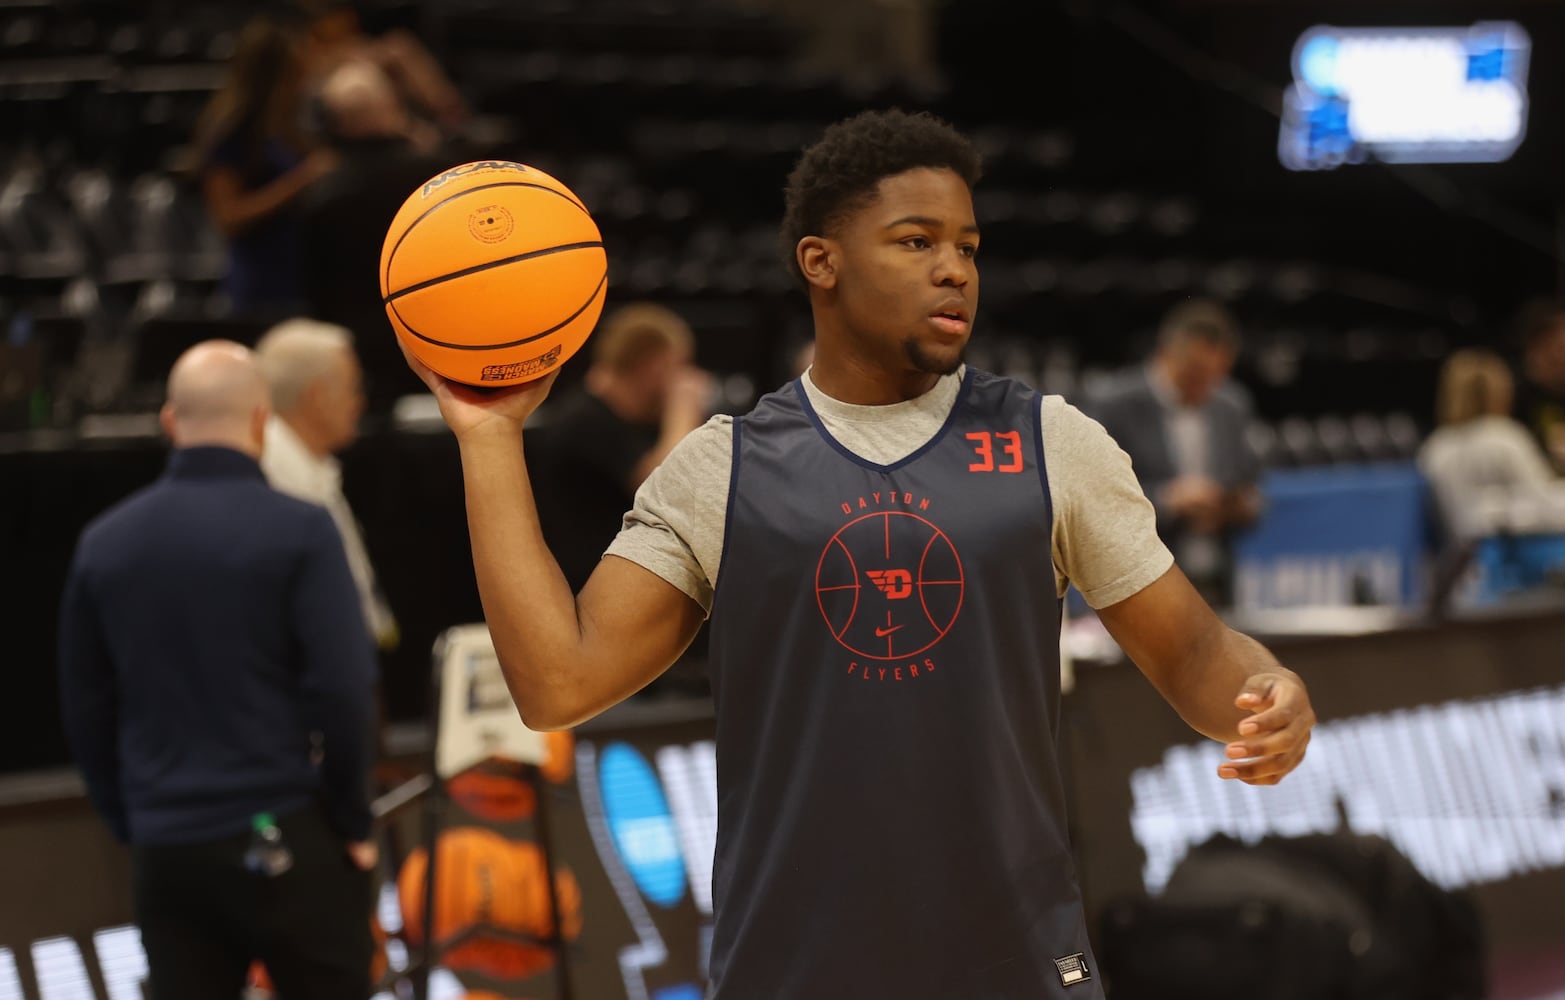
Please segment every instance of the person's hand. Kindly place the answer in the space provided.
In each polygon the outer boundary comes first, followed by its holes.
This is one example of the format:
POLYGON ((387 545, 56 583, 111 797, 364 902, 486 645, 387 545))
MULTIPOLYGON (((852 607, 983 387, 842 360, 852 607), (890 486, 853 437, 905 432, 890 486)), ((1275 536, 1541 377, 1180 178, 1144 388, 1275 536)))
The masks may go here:
POLYGON ((716 388, 716 380, 708 371, 688 365, 682 365, 674 370, 669 381, 665 403, 665 422, 673 424, 685 431, 692 430, 707 419, 716 388))
POLYGON ((1185 476, 1174 480, 1167 485, 1164 497, 1167 507, 1179 518, 1186 521, 1197 531, 1207 534, 1214 533, 1221 528, 1224 506, 1224 494, 1222 488, 1215 482, 1203 476, 1185 476))
POLYGON ((374 870, 378 862, 379 853, 377 844, 373 841, 364 841, 360 842, 348 842, 345 846, 346 852, 351 862, 359 869, 366 872, 374 870))
POLYGON ((545 400, 559 373, 559 368, 538 379, 518 385, 490 390, 481 390, 447 380, 430 369, 399 341, 404 357, 409 365, 435 396, 444 420, 458 437, 492 430, 519 433, 524 422, 545 400))
POLYGON ((1258 673, 1250 677, 1235 700, 1236 707, 1253 713, 1238 724, 1239 740, 1226 746, 1227 761, 1219 766, 1218 775, 1225 779, 1236 779, 1252 785, 1275 785, 1302 762, 1316 718, 1303 682, 1292 673, 1258 673))
POLYGON ((335 170, 339 161, 339 156, 333 149, 323 147, 311 151, 299 164, 298 169, 306 183, 310 183, 320 179, 335 170))
POLYGON ((1259 488, 1252 484, 1239 487, 1228 492, 1225 496, 1224 519, 1227 524, 1241 526, 1251 524, 1259 518, 1264 508, 1264 498, 1259 488))

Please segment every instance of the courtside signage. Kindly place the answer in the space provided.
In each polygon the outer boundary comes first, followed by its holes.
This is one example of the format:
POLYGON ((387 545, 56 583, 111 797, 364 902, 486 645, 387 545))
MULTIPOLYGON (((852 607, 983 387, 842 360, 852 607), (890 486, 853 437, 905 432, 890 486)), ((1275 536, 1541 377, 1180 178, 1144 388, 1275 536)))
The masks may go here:
POLYGON ((1223 758, 1223 745, 1209 742, 1169 747, 1159 764, 1132 772, 1132 832, 1146 854, 1143 882, 1149 892, 1160 892, 1187 851, 1220 833, 1251 844, 1270 834, 1285 837, 1336 832, 1344 821, 1349 831, 1386 837, 1431 881, 1449 890, 1475 886, 1565 866, 1565 687, 1554 687, 1338 719, 1315 727, 1306 761, 1276 788, 1210 780, 1223 758))

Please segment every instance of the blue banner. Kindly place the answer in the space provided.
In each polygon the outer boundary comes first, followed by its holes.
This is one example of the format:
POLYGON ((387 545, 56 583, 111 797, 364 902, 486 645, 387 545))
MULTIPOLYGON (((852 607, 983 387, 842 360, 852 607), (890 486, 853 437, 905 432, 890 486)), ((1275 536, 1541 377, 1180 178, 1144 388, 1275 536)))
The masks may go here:
POLYGON ((1260 483, 1268 505, 1259 523, 1235 541, 1235 605, 1244 609, 1363 604, 1411 604, 1422 594, 1429 511, 1426 483, 1412 462, 1270 470, 1260 483))

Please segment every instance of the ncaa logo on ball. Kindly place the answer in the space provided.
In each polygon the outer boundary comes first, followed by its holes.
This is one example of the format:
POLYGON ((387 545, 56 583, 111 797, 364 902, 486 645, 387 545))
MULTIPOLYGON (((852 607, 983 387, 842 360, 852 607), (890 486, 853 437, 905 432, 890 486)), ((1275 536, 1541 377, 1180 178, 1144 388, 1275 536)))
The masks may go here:
POLYGON ((421 189, 421 197, 426 198, 434 191, 452 180, 473 173, 495 171, 527 171, 529 168, 522 164, 510 161, 486 160, 460 165, 447 170, 426 182, 421 189))
POLYGON ((513 214, 501 205, 490 205, 479 208, 468 215, 468 230, 474 238, 487 244, 503 242, 514 230, 513 214))
POLYGON ((542 372, 552 367, 558 362, 562 349, 558 344, 546 354, 519 362, 483 366, 480 375, 481 381, 505 381, 522 378, 542 372))

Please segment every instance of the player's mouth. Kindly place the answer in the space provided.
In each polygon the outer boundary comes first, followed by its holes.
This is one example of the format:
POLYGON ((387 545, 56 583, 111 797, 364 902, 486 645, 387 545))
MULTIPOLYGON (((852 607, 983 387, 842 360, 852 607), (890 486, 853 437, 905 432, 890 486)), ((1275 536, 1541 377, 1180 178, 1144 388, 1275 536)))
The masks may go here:
POLYGON ((954 337, 967 335, 970 328, 970 320, 965 306, 957 302, 944 303, 930 314, 930 323, 943 334, 954 337))

